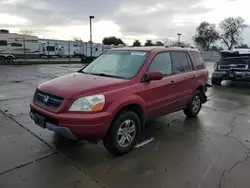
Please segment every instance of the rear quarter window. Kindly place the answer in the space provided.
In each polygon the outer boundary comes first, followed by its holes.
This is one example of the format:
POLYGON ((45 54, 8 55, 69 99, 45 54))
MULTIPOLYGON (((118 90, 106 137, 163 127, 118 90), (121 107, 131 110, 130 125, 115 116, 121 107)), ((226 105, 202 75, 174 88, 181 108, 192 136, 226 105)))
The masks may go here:
POLYGON ((195 70, 199 70, 204 69, 206 68, 205 64, 199 52, 195 51, 190 51, 189 53, 191 57, 193 64, 195 70))

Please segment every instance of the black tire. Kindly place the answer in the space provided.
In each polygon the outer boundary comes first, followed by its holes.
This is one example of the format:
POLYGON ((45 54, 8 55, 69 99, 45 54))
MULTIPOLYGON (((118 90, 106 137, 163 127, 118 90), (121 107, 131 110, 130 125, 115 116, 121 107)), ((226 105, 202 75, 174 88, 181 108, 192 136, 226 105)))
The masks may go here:
POLYGON ((0 64, 4 63, 5 61, 5 57, 4 56, 0 56, 0 64))
POLYGON ((202 94, 201 92, 197 90, 193 95, 192 98, 185 109, 184 110, 184 114, 188 117, 196 117, 199 113, 201 109, 202 105, 202 94), (194 100, 197 100, 197 103, 194 102, 194 100), (194 103, 197 104, 195 108, 194 103), (199 105, 198 103, 199 100, 199 105))
MULTIPOLYGON (((133 149, 133 148, 136 143, 139 133, 141 125, 140 124, 140 120, 138 116, 135 112, 131 111, 123 111, 117 116, 113 122, 109 131, 105 138, 103 140, 104 145, 107 150, 111 153, 116 156, 119 156, 129 152, 129 151, 133 149), (130 121, 128 120, 132 120, 131 122, 131 126, 134 122, 135 128, 135 132, 132 140, 129 144, 129 145, 122 147, 118 140, 119 140, 118 132, 124 125, 125 121, 130 121)), ((125 142, 126 140, 129 141, 126 137, 125 142)), ((120 136, 123 137, 124 135, 120 136)), ((126 124, 125 125, 127 128, 126 124)))
POLYGON ((14 59, 12 56, 7 56, 6 59, 8 63, 13 63, 14 59))
POLYGON ((212 76, 211 83, 212 81, 212 85, 221 85, 222 79, 214 78, 212 76))

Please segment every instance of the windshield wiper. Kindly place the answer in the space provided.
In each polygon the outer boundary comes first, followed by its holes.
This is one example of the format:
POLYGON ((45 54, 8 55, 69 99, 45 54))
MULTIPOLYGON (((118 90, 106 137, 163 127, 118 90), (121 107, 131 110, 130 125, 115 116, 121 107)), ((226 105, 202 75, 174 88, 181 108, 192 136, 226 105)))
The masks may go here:
POLYGON ((125 78, 120 76, 114 75, 112 75, 104 73, 94 73, 93 75, 101 76, 115 78, 125 78))
POLYGON ((87 74, 99 76, 108 77, 115 78, 119 78, 126 79, 124 77, 115 75, 112 75, 104 73, 98 73, 84 72, 82 70, 82 73, 87 74))

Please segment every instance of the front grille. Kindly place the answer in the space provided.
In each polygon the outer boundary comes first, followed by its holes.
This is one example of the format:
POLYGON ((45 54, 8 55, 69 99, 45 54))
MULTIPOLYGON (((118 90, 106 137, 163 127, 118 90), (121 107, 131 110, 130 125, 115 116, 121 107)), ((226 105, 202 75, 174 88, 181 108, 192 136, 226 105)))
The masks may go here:
POLYGON ((246 70, 247 68, 248 70, 248 65, 244 64, 240 64, 236 65, 219 65, 219 70, 224 70, 237 69, 235 70, 240 69, 246 70))
POLYGON ((237 65, 237 67, 235 68, 240 69, 247 69, 247 65, 237 65))
POLYGON ((228 65, 220 65, 219 68, 221 70, 229 70, 230 68, 230 66, 228 65))
POLYGON ((38 90, 36 92, 35 98, 36 102, 44 106, 49 107, 55 109, 59 108, 63 101, 63 98, 55 95, 51 94, 38 90))

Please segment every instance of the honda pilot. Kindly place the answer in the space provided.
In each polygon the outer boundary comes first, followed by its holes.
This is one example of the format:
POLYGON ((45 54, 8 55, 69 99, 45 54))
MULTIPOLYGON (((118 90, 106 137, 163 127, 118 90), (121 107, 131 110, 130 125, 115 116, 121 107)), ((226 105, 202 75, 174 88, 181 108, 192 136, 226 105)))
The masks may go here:
POLYGON ((206 102, 207 98, 205 94, 207 90, 208 72, 198 50, 190 48, 181 48, 173 47, 169 48, 161 47, 132 47, 130 48, 118 48, 110 50, 100 56, 91 63, 77 72, 57 78, 39 85, 30 104, 30 116, 34 121, 39 126, 61 134, 70 139, 83 139, 95 143, 102 140, 106 149, 115 155, 121 155, 130 151, 136 143, 140 134, 145 127, 147 120, 156 118, 177 111, 183 110, 187 117, 196 117, 200 111, 202 104, 206 102))

